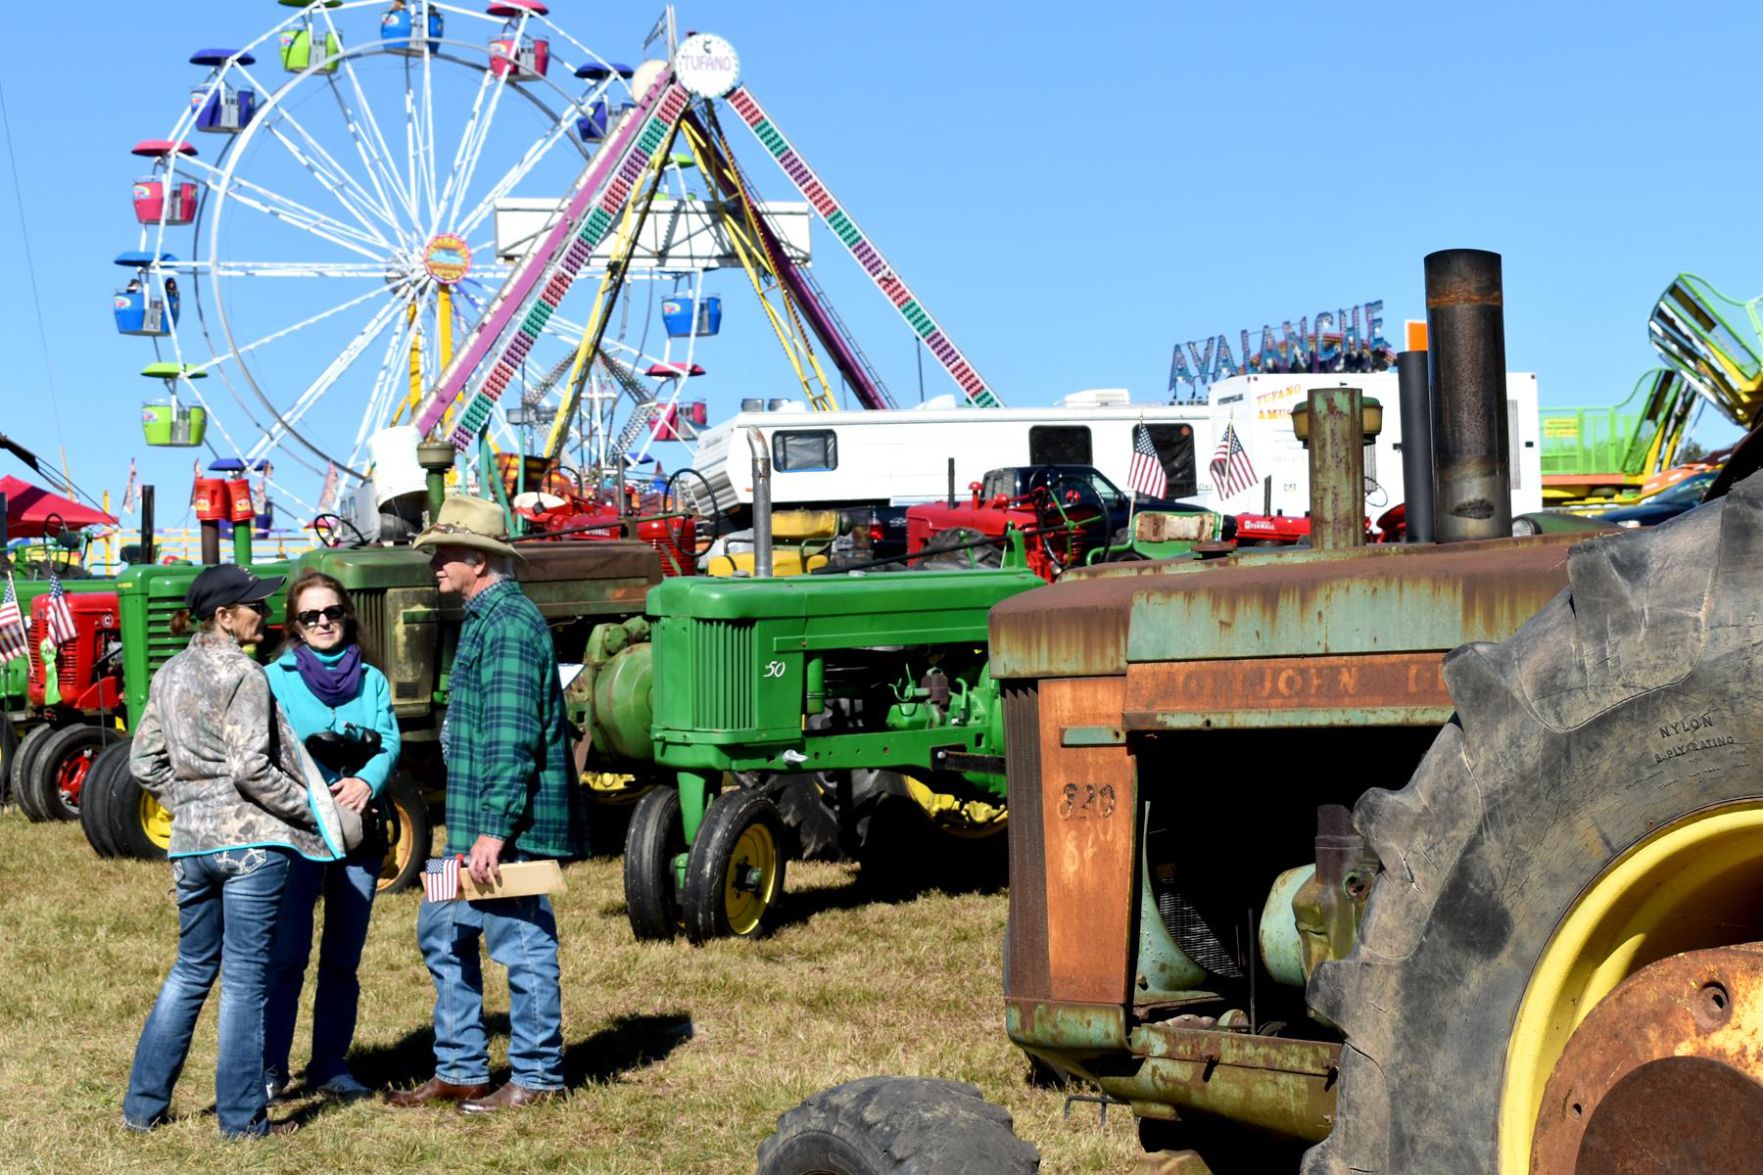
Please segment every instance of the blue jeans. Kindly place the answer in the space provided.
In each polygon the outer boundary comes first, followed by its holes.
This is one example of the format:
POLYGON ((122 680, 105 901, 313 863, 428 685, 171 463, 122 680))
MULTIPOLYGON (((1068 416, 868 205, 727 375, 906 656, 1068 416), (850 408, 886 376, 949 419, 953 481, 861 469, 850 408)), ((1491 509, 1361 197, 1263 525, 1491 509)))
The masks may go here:
POLYGON ((437 988, 434 1014, 436 1078, 461 1086, 489 1081, 487 1038, 482 1015, 483 986, 479 942, 481 936, 492 960, 507 968, 510 993, 510 1036, 508 1055, 514 1084, 533 1090, 563 1089, 562 1016, 556 923, 548 898, 542 895, 475 902, 459 900, 422 903, 418 920, 418 942, 437 988))
POLYGON ((292 854, 284 849, 270 847, 232 850, 177 858, 172 863, 179 914, 179 953, 147 1020, 136 1051, 123 1108, 125 1126, 146 1131, 166 1119, 172 1091, 187 1058, 196 1021, 217 976, 221 982, 216 1079, 216 1107, 221 1131, 232 1137, 262 1135, 267 1129, 266 1097, 262 1079, 264 984, 272 937, 292 854))
POLYGON ((314 996, 311 1053, 305 1083, 312 1088, 350 1072, 345 1059, 355 1031, 360 991, 358 970, 367 933, 382 858, 377 851, 358 852, 340 862, 324 863, 298 858, 292 862, 276 928, 266 985, 264 1068, 266 1082, 281 1084, 290 1076, 290 1055, 303 981, 311 953, 315 904, 322 895, 325 911, 314 996))

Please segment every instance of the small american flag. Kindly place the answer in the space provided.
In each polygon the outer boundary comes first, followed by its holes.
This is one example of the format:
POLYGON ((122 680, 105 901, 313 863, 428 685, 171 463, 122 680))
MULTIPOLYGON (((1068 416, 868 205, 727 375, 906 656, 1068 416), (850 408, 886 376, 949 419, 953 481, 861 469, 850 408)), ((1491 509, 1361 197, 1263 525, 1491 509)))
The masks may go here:
POLYGON ((1141 420, 1135 427, 1133 437, 1133 452, 1129 472, 1129 487, 1136 493, 1155 498, 1162 498, 1168 487, 1167 477, 1154 445, 1147 425, 1141 420))
POLYGON ((1209 467, 1219 499, 1229 499, 1258 481, 1251 461, 1232 424, 1228 421, 1209 467))
POLYGON ((457 855, 428 860, 423 878, 425 901, 445 901, 457 899, 459 890, 459 870, 461 858, 457 855))
POLYGON ((8 573, 4 597, 0 601, 0 664, 23 656, 28 652, 28 633, 19 605, 12 577, 8 573))
POLYGON ((64 589, 51 561, 51 574, 49 598, 45 607, 45 624, 47 633, 52 643, 58 646, 74 640, 78 630, 64 589))

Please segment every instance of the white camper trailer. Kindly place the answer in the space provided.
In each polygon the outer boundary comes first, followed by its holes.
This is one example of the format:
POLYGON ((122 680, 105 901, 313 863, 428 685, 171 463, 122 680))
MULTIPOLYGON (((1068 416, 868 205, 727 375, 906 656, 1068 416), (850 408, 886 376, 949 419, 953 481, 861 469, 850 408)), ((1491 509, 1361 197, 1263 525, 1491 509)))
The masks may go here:
MULTIPOLYGON (((1244 375, 1216 382, 1210 388, 1211 436, 1220 437, 1227 424, 1236 431, 1255 475, 1254 482, 1221 503, 1211 494, 1210 449, 1201 457, 1201 476, 1208 492, 1199 499, 1227 513, 1306 514, 1309 508, 1307 453, 1292 432, 1290 417, 1293 406, 1306 401, 1310 390, 1321 387, 1357 387, 1383 404, 1383 430, 1366 453, 1366 513, 1373 521, 1388 508, 1405 501, 1401 451, 1402 429, 1396 372, 1306 375, 1244 375)), ((1512 510, 1514 516, 1542 508, 1540 424, 1536 375, 1529 373, 1507 373, 1507 394, 1512 510)))
POLYGON ((951 396, 912 409, 815 412, 792 400, 766 411, 745 411, 702 432, 694 468, 706 479, 723 513, 752 504, 751 437, 762 436, 772 461, 772 498, 778 506, 842 507, 938 501, 949 493, 951 459, 957 496, 991 469, 1042 464, 1089 464, 1123 488, 1127 485, 1136 424, 1146 423, 1170 482, 1165 497, 1202 501, 1211 488, 1205 467, 1213 440, 1205 405, 1133 404, 1125 389, 1101 389, 1071 394, 1056 407, 988 409, 955 405, 951 396))

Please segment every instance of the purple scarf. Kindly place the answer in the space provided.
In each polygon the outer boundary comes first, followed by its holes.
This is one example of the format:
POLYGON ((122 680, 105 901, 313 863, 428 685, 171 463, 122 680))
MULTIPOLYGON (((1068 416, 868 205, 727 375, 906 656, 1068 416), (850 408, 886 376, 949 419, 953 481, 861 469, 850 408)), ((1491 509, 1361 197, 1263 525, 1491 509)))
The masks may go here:
POLYGON ((331 659, 329 663, 307 645, 295 645, 294 653, 296 669, 306 687, 319 702, 334 708, 351 700, 360 694, 364 673, 360 644, 352 644, 339 656, 331 659))

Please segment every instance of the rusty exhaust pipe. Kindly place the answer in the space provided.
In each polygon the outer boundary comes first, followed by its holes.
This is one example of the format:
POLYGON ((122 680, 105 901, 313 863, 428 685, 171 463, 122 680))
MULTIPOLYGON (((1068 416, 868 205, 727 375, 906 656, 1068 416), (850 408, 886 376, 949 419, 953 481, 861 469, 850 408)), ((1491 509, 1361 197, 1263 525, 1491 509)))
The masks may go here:
POLYGON ((1428 355, 1436 468, 1435 530, 1438 543, 1511 536, 1511 512, 1501 256, 1488 250, 1456 249, 1431 253, 1424 258, 1428 331, 1428 355))
POLYGON ((1427 351, 1402 351, 1397 356, 1397 364, 1402 440, 1402 461, 1405 492, 1404 539, 1410 543, 1431 543, 1435 542, 1434 466, 1432 446, 1432 417, 1427 368, 1427 351))

